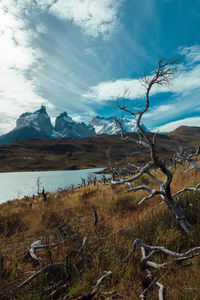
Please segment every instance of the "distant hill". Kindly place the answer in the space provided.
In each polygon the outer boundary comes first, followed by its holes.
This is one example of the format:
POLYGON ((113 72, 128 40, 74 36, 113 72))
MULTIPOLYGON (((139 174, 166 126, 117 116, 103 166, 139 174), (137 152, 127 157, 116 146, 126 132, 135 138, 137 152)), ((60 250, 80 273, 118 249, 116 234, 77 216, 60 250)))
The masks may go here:
POLYGON ((173 135, 179 134, 187 136, 195 135, 196 137, 200 138, 200 127, 194 126, 181 126, 179 127, 173 131, 169 133, 170 135, 175 134, 173 135))
POLYGON ((200 127, 194 126, 181 126, 179 127, 173 131, 169 133, 168 132, 168 136, 172 137, 178 141, 176 142, 182 142, 186 147, 188 144, 192 145, 200 145, 200 127))
MULTIPOLYGON (((44 138, 31 139, 9 143, 9 144, 0 146, 0 171, 25 171, 48 170, 67 170, 98 167, 103 167, 107 165, 107 152, 110 147, 111 159, 114 162, 119 162, 130 157, 136 162, 143 162, 147 160, 149 156, 148 149, 142 148, 133 142, 120 140, 120 135, 98 135, 100 136, 91 137, 75 140, 67 138, 48 139, 44 138)), ((156 150, 162 157, 174 154, 175 151, 181 146, 185 146, 189 149, 194 150, 196 146, 200 145, 199 127, 188 127, 183 129, 181 127, 170 133, 166 134, 157 134, 156 139, 156 150)), ((129 136, 136 138, 138 137, 136 133, 130 133, 129 136)), ((153 137, 153 133, 148 133, 148 135, 153 137)))

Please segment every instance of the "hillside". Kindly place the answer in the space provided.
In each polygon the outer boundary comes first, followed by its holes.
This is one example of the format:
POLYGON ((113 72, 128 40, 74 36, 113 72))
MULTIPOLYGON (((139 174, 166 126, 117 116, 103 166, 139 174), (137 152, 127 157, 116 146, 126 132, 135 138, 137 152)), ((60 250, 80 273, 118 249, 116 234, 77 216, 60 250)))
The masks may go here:
MULTIPOLYGON (((164 205, 160 205, 159 195, 138 207, 138 203, 145 195, 145 191, 126 194, 123 186, 111 186, 98 183, 87 187, 52 194, 48 193, 46 199, 41 196, 8 202, 0 205, 0 284, 1 288, 0 295, 1 300, 17 299, 22 300, 30 299, 34 300, 61 299, 81 300, 85 299, 104 300, 108 299, 139 300, 142 292, 148 287, 145 300, 157 300, 159 288, 154 284, 158 280, 165 288, 166 299, 180 300, 185 299, 190 300, 199 299, 200 295, 199 283, 200 279, 199 266, 199 251, 194 253, 186 260, 177 259, 157 252, 150 260, 160 264, 166 263, 165 267, 158 269, 148 267, 153 277, 152 285, 149 286, 148 277, 141 264, 141 251, 139 246, 131 256, 133 241, 138 238, 148 245, 163 246, 172 251, 182 253, 194 247, 200 246, 200 208, 199 193, 189 192, 183 195, 179 199, 190 221, 194 226, 193 230, 188 236, 181 228, 179 223, 169 209, 164 205), (111 274, 102 283, 95 297, 90 297, 99 278, 106 275, 111 274), (30 245, 33 243, 46 245, 34 251, 36 258, 31 258, 29 251, 30 245), (97 217, 93 214, 95 208, 97 217)), ((200 180, 199 170, 194 170, 183 175, 184 166, 173 171, 172 193, 186 186, 195 186, 200 180)), ((136 185, 147 184, 157 185, 145 176, 136 181, 136 185)), ((159 178, 159 173, 152 170, 153 174, 159 178)))
MULTIPOLYGON (((76 140, 66 138, 50 139, 31 139, 22 141, 18 141, 0 146, 0 172, 11 171, 25 171, 48 170, 66 170, 88 168, 107 166, 107 152, 110 147, 111 158, 113 162, 118 162, 127 158, 127 157, 131 157, 133 161, 143 161, 148 154, 147 150, 140 147, 133 142, 121 140, 119 135, 99 135, 101 136, 92 137, 76 140)), ((157 134, 156 139, 159 154, 163 156, 167 156, 174 153, 179 147, 184 145, 188 148, 193 148, 199 145, 200 141, 199 127, 181 127, 176 130, 168 134, 157 134)), ((129 136, 133 138, 138 138, 136 133, 129 134, 129 136)), ((149 135, 154 136, 150 132, 149 135)))
POLYGON ((169 136, 176 139, 179 142, 184 142, 185 145, 190 144, 192 144, 191 145, 196 143, 196 145, 200 143, 200 127, 194 126, 181 126, 176 129, 168 134, 168 136, 169 136))

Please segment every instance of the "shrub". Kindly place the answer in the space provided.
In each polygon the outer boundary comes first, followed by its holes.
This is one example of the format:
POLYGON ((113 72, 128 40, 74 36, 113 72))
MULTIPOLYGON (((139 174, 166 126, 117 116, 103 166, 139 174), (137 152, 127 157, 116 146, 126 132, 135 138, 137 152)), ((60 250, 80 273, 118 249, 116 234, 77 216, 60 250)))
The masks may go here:
POLYGON ((22 221, 22 216, 17 213, 13 213, 7 216, 1 217, 0 222, 0 233, 7 237, 9 237, 14 234, 23 230, 24 232, 24 225, 22 221))

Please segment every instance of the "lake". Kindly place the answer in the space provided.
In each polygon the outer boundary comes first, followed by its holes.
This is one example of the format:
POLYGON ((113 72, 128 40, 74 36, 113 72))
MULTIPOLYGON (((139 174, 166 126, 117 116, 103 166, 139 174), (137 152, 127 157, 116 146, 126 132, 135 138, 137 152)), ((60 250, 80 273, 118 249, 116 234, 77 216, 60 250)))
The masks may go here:
MULTIPOLYGON (((87 179, 88 176, 94 174, 94 172, 98 172, 104 170, 101 168, 97 168, 93 169, 76 170, 64 171, 48 171, 26 172, 14 172, 0 173, 0 203, 7 202, 5 201, 22 198, 25 196, 32 196, 33 194, 37 195, 37 181, 39 176, 40 186, 40 192, 44 186, 45 192, 54 192, 61 188, 63 189, 68 187, 71 185, 78 186, 81 182, 81 178, 87 179)), ((94 175, 98 178, 102 175, 94 175)))

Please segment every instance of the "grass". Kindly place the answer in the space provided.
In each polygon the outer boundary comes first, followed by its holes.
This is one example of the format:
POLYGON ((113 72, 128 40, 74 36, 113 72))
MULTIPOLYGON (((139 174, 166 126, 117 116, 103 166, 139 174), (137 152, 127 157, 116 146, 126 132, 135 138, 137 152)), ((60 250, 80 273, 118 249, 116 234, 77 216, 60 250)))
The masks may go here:
MULTIPOLYGON (((65 289, 53 299, 69 299, 73 299, 91 291, 97 280, 102 276, 104 271, 112 271, 112 278, 103 284, 102 291, 108 291, 116 290, 121 295, 114 299, 138 299, 142 290, 140 273, 138 269, 141 257, 140 249, 136 250, 134 257, 126 265, 123 261, 131 250, 134 241, 137 237, 150 245, 162 245, 171 250, 181 252, 200 245, 200 197, 198 193, 185 193, 179 200, 186 211, 188 218, 194 225, 193 231, 189 236, 183 232, 171 211, 163 205, 159 206, 160 198, 151 199, 140 206, 136 205, 146 193, 142 191, 125 194, 126 186, 111 186, 97 183, 96 187, 92 185, 70 191, 64 191, 47 195, 47 201, 44 202, 41 196, 7 202, 0 206, 0 282, 2 299, 11 299, 10 289, 13 293, 18 285, 35 272, 51 262, 64 262, 67 255, 68 280, 66 281, 63 266, 57 266, 44 273, 35 279, 29 284, 17 292, 17 299, 48 299, 48 295, 55 289, 55 284, 62 281, 68 283, 65 289), (58 243, 56 247, 49 249, 42 249, 37 251, 37 255, 42 259, 37 263, 26 257, 30 244, 39 239, 46 243, 58 243), (94 226, 92 205, 95 205, 98 215, 98 224, 94 226), (88 237, 86 244, 82 247, 83 237, 88 237)), ((181 264, 172 266, 165 270, 152 271, 154 278, 161 278, 160 281, 166 288, 167 299, 200 299, 200 275, 199 271, 200 259, 198 256, 181 264)), ((182 175, 183 170, 181 167, 174 171, 172 186, 172 193, 186 186, 194 186, 200 181, 200 174, 195 170, 182 175)), ((147 295, 147 299, 158 299, 158 289, 154 286, 147 295)), ((169 259, 159 253, 154 259, 158 262, 169 261, 169 259)), ((148 178, 137 180, 137 184, 149 183, 156 187, 148 178)), ((93 299, 106 299, 106 297, 97 295, 93 299)))

